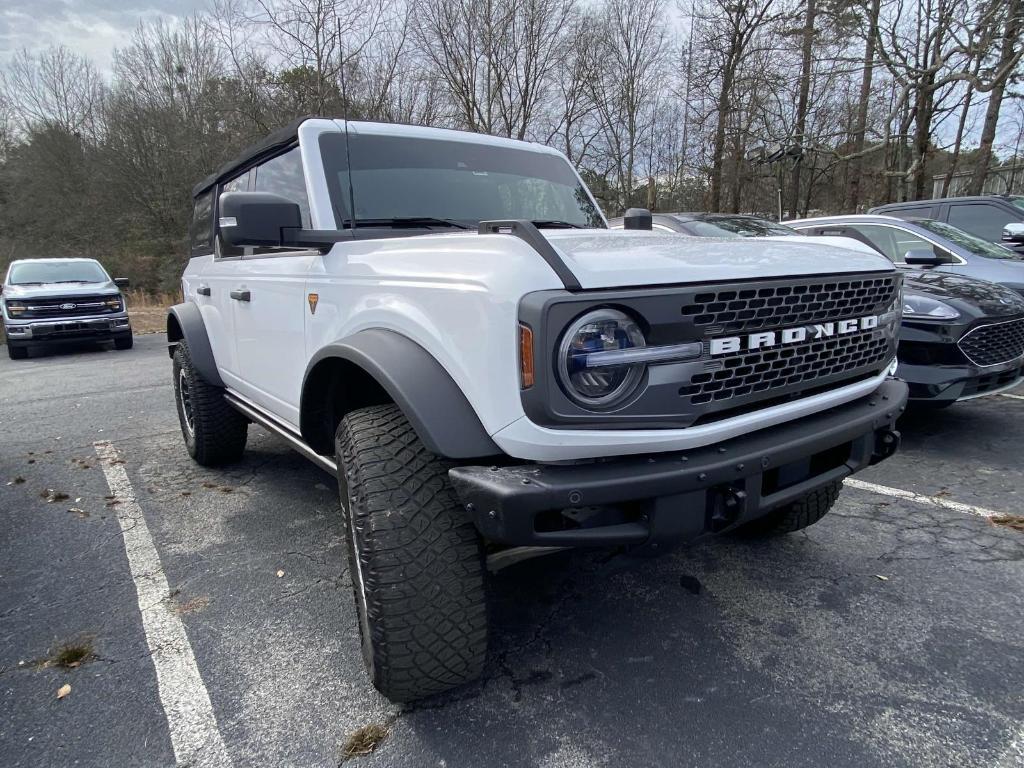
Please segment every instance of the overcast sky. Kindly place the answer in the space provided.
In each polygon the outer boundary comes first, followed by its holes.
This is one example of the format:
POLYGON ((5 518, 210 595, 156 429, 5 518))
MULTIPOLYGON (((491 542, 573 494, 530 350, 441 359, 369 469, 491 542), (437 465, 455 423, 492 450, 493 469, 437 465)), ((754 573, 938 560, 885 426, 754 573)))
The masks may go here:
POLYGON ((206 8, 206 0, 0 0, 0 63, 4 62, 16 51, 22 48, 35 50, 62 44, 79 53, 87 55, 100 69, 109 70, 114 48, 123 45, 141 20, 154 20, 158 16, 186 15, 198 8, 206 8))

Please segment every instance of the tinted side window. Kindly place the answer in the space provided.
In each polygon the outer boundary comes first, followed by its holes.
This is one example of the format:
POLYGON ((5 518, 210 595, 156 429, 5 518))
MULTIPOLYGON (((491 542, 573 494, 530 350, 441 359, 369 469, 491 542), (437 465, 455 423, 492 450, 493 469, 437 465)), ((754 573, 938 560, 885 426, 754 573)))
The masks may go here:
POLYGON ((252 188, 257 191, 269 192, 280 195, 298 204, 301 211, 303 225, 306 229, 311 227, 311 221, 308 198, 299 149, 296 147, 284 154, 271 159, 253 169, 255 180, 252 188))
POLYGON ((193 256, 208 253, 212 250, 212 212, 213 190, 209 190, 194 200, 194 207, 190 229, 190 249, 193 256))
POLYGON ((971 204, 951 204, 949 209, 948 223, 991 242, 1000 243, 1002 230, 1007 222, 1018 220, 1013 214, 997 206, 981 203, 971 204))

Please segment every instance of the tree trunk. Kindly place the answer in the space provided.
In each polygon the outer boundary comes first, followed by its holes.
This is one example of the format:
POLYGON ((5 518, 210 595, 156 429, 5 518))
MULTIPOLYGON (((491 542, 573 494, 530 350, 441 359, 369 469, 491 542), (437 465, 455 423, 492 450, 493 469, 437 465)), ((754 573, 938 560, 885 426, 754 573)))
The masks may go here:
POLYGON ((1024 0, 1009 0, 1003 37, 1001 42, 1000 57, 995 71, 1003 73, 991 90, 982 131, 974 170, 966 191, 966 195, 981 195, 988 171, 1000 112, 1007 82, 1010 74, 1010 64, 1016 55, 1015 47, 1022 32, 1024 9, 1024 0))
MULTIPOLYGON (((875 51, 875 40, 877 36, 881 0, 872 0, 869 12, 867 38, 865 47, 864 64, 860 89, 856 129, 853 148, 854 154, 863 152, 865 144, 875 51)), ((857 157, 851 162, 846 209, 855 214, 860 203, 863 157, 857 157)))
POLYGON ((943 198, 948 196, 952 180, 955 175, 961 151, 962 141, 971 104, 974 92, 973 86, 969 84, 966 91, 965 98, 959 121, 950 163, 944 178, 941 193, 943 198))
POLYGON ((800 181, 807 117, 812 65, 812 59, 816 10, 815 0, 806 0, 805 23, 802 34, 802 59, 801 76, 794 136, 795 142, 800 152, 794 160, 788 210, 792 216, 797 216, 800 197, 800 181))
MULTIPOLYGON (((722 182, 727 121, 730 111, 730 99, 734 75, 734 57, 731 50, 727 61, 727 65, 723 73, 718 103, 718 113, 713 148, 712 167, 708 206, 708 211, 715 212, 720 211, 722 192, 722 182)), ((736 42, 734 37, 733 48, 735 48, 736 42)))

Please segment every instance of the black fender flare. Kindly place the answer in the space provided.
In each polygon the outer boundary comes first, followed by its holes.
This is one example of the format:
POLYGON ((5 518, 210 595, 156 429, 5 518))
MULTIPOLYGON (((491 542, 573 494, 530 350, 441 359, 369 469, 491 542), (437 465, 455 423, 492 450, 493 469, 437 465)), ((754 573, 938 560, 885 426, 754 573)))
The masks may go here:
POLYGON ((168 354, 172 359, 178 342, 184 339, 187 343, 190 356, 193 364, 203 378, 210 384, 221 388, 225 386, 219 374, 207 331, 198 306, 192 302, 186 302, 169 307, 167 321, 168 354))
MULTIPOLYGON (((303 435, 316 428, 312 423, 317 417, 321 404, 312 401, 317 397, 310 386, 311 375, 317 367, 332 359, 354 365, 371 378, 403 412, 428 450, 436 454, 454 459, 476 458, 494 456, 502 453, 490 437, 467 398, 444 367, 422 346, 397 332, 384 329, 367 329, 322 348, 311 358, 304 375, 300 408, 300 419, 303 435)), ((354 398, 354 402, 340 404, 340 415, 360 406, 354 398)))

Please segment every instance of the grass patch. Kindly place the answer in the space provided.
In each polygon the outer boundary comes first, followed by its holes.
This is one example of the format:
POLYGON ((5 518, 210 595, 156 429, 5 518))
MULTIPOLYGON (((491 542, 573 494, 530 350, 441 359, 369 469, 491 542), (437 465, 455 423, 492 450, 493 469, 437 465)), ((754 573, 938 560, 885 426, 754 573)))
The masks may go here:
POLYGON ((126 300, 134 334, 164 333, 166 329, 166 312, 167 308, 180 302, 180 296, 176 293, 152 293, 139 290, 126 291, 126 300))
POLYGON ((74 669, 95 659, 94 640, 93 636, 82 636, 72 640, 68 641, 55 648, 47 658, 38 663, 39 667, 57 667, 65 669, 74 669))
POLYGON ((1018 515, 996 515, 989 518, 993 524, 1009 528, 1016 531, 1024 533, 1024 516, 1018 515))
POLYGON ((372 723, 361 727, 355 731, 348 737, 342 752, 342 759, 347 760, 357 757, 369 755, 384 741, 389 732, 386 726, 376 723, 372 723))

